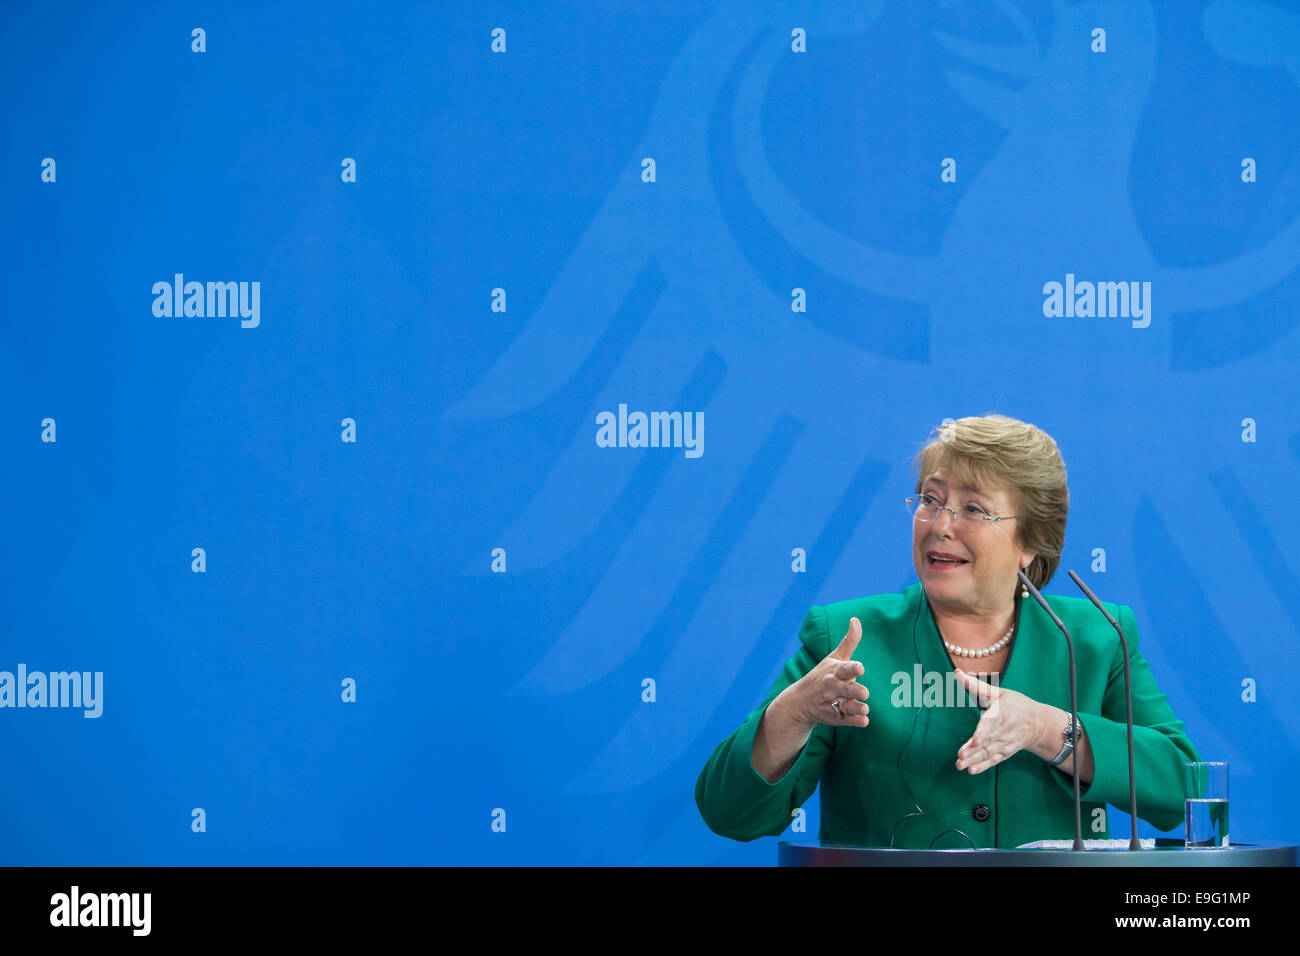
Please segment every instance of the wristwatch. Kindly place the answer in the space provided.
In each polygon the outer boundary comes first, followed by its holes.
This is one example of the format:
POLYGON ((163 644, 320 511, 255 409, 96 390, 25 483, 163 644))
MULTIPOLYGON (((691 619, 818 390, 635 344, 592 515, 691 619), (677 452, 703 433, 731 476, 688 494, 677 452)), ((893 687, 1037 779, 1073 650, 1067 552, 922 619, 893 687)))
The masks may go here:
POLYGON ((1069 721, 1063 731, 1064 742, 1062 748, 1055 758, 1049 762, 1053 766, 1058 766, 1063 763, 1074 749, 1082 734, 1082 725, 1075 721, 1074 715, 1069 715, 1069 721))

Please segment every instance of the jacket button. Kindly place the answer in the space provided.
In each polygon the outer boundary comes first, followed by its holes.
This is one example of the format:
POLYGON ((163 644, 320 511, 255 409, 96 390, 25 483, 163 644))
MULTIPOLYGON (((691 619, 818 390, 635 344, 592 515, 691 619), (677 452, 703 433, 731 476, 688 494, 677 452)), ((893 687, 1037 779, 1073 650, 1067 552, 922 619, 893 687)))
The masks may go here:
POLYGON ((990 816, 990 808, 986 805, 980 804, 973 807, 973 815, 975 820, 979 822, 984 822, 988 820, 990 816))

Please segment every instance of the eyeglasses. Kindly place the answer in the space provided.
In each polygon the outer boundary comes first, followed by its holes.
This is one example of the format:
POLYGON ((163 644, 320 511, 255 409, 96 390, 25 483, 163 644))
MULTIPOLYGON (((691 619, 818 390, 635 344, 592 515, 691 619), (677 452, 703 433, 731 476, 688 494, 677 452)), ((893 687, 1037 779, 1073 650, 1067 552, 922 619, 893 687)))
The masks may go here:
POLYGON ((992 515, 976 504, 967 504, 958 511, 939 504, 937 500, 931 496, 923 494, 918 496, 907 497, 905 501, 909 512, 919 521, 928 522, 935 520, 942 511, 948 511, 953 517, 955 523, 968 528, 982 528, 987 523, 995 523, 1005 519, 1018 517, 1014 515, 992 515))

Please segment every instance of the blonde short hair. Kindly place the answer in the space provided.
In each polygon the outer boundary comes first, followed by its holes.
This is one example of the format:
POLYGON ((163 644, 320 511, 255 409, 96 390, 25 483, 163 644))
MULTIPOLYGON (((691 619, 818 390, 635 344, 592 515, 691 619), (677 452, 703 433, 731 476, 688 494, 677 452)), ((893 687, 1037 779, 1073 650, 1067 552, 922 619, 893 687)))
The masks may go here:
POLYGON ((1036 588, 1043 589, 1059 565, 1064 544, 1069 500, 1066 472, 1057 444, 1048 434, 1031 424, 997 414, 965 417, 935 428, 929 441, 916 456, 917 477, 916 492, 920 493, 925 479, 941 467, 949 473, 951 483, 986 491, 1008 489, 1013 503, 1017 547, 1037 553, 1025 573, 1036 588))

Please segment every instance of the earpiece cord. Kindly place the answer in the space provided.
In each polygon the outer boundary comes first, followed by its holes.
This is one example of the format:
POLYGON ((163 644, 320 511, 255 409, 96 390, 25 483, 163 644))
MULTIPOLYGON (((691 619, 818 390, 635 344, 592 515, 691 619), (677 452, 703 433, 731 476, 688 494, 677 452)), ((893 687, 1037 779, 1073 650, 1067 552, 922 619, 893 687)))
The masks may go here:
MULTIPOLYGON (((897 766, 900 784, 908 799, 912 804, 914 811, 906 813, 897 819, 892 829, 889 848, 893 849, 898 827, 903 821, 911 818, 928 816, 920 806, 914 794, 906 783, 903 771, 903 757, 914 736, 923 708, 918 706, 912 730, 899 752, 897 766)), ((963 831, 953 826, 936 835, 929 845, 930 849, 945 834, 954 832, 961 835, 970 845, 970 849, 976 849, 974 841, 963 831)), ((913 639, 914 653, 917 663, 921 664, 921 659, 917 637, 917 624, 920 612, 919 603, 914 615, 913 630, 913 639)), ((922 601, 924 601, 924 593, 922 589, 922 601)))

